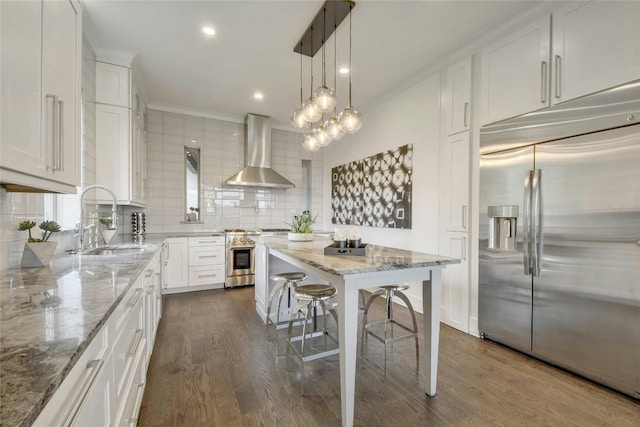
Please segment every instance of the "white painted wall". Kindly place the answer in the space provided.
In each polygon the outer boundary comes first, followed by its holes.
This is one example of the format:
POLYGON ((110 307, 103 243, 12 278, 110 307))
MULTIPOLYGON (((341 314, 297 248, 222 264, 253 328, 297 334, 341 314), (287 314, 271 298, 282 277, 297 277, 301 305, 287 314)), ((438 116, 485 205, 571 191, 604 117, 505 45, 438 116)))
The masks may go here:
MULTIPOLYGON (((440 97, 440 80, 439 73, 435 73, 380 104, 376 108, 363 113, 364 126, 357 134, 345 135, 342 140, 333 143, 325 149, 323 210, 324 229, 333 230, 335 225, 331 224, 331 168, 344 163, 362 158, 407 144, 413 144, 413 166, 412 229, 407 230, 354 226, 338 226, 342 228, 357 228, 364 242, 431 253, 438 253, 439 177, 440 97)), ((407 292, 418 309, 422 305, 420 287, 413 287, 407 292)), ((357 98, 355 104, 357 109, 357 98)))

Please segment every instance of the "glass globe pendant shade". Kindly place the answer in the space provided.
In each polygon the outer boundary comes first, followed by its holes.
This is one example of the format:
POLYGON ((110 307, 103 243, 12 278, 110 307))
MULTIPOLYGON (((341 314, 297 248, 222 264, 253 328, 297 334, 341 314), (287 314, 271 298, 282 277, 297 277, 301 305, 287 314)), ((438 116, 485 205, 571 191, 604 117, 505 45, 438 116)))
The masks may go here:
POLYGON ((338 119, 340 127, 345 133, 350 134, 355 133, 361 128, 363 123, 360 113, 351 106, 349 106, 343 110, 340 114, 338 119))
POLYGON ((339 123, 338 117, 334 116, 325 121, 323 128, 325 132, 331 139, 336 141, 340 139, 344 136, 344 132, 340 126, 339 123))
POLYGON ((323 126, 321 125, 319 126, 313 130, 313 134, 316 139, 318 144, 320 147, 324 147, 330 144, 331 142, 331 137, 328 136, 325 131, 323 126))
POLYGON ((314 93, 314 105, 316 109, 323 113, 333 110, 337 103, 337 99, 335 93, 333 89, 323 85, 318 88, 314 93))
POLYGON ((317 151, 320 147, 316 138, 313 132, 312 132, 304 136, 305 137, 302 146, 307 151, 317 151))
POLYGON ((303 104, 301 108, 301 113, 303 117, 307 122, 312 123, 316 122, 321 118, 322 112, 317 109, 314 104, 314 99, 309 97, 303 104))
POLYGON ((291 115, 290 120, 293 127, 299 129, 306 129, 310 127, 311 125, 304 117, 301 112, 301 109, 296 109, 291 115))

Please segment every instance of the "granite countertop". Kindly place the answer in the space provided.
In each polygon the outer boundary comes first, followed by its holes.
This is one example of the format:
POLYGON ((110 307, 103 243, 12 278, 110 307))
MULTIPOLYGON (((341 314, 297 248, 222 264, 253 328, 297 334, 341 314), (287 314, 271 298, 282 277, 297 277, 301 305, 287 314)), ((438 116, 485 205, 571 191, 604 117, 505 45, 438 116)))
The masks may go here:
MULTIPOLYGON (((165 236, 155 235, 146 237, 139 245, 144 245, 146 250, 136 254, 95 256, 60 254, 53 258, 49 267, 37 268, 15 268, 2 271, 0 279, 0 426, 14 426, 31 425, 122 298, 160 248, 165 236)), ((123 240, 108 246, 137 245, 123 240)))
POLYGON ((305 242, 288 240, 287 236, 257 237, 256 242, 329 273, 341 276, 352 274, 420 267, 429 267, 449 264, 460 263, 460 259, 370 244, 366 245, 364 256, 339 255, 324 255, 324 248, 334 243, 330 238, 316 235, 312 241, 305 242))

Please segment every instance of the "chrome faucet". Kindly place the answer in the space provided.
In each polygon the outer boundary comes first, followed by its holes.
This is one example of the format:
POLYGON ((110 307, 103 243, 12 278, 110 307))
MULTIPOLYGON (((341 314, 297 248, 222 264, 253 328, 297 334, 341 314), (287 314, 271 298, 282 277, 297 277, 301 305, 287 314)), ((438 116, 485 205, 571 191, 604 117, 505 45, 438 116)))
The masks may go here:
MULTIPOLYGON (((83 199, 86 192, 93 189, 100 189, 104 190, 109 193, 112 197, 113 200, 112 207, 111 224, 108 229, 115 229, 117 225, 117 203, 115 194, 107 187, 103 185, 95 184, 94 185, 90 185, 84 188, 80 196, 80 231, 79 229, 80 237, 80 251, 84 250, 84 229, 85 231, 84 222, 85 220, 83 199)), ((91 224, 94 226, 96 224, 91 224)))

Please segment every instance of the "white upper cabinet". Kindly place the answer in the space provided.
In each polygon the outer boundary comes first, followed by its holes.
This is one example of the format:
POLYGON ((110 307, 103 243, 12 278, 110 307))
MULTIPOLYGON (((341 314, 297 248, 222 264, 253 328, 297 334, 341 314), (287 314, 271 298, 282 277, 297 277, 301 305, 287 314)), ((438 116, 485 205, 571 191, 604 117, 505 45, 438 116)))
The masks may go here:
POLYGON ((482 52, 482 76, 481 125, 509 118, 615 86, 640 78, 640 1, 575 1, 555 10, 551 17, 547 16, 489 47, 482 52))
POLYGON ((482 124, 490 123, 538 109, 549 105, 549 92, 548 83, 550 70, 549 66, 550 44, 550 16, 546 17, 522 28, 517 32, 484 50, 482 54, 482 73, 481 104, 480 111, 482 124))
POLYGON ((81 180, 80 158, 81 154, 80 118, 81 90, 82 17, 80 5, 76 1, 14 2, 2 1, 0 5, 1 107, 0 181, 9 191, 75 192, 81 180))
POLYGON ((593 1, 591 2, 574 2, 554 12, 552 18, 552 68, 551 72, 553 91, 550 98, 554 104, 631 81, 640 79, 640 1, 593 1))
POLYGON ((468 58, 446 69, 444 79, 445 79, 441 101, 441 111, 443 115, 445 134, 450 135, 470 129, 471 111, 471 58, 468 58))
POLYGON ((130 68, 106 63, 98 61, 96 64, 96 102, 99 103, 120 106, 129 108, 130 90, 130 68))

